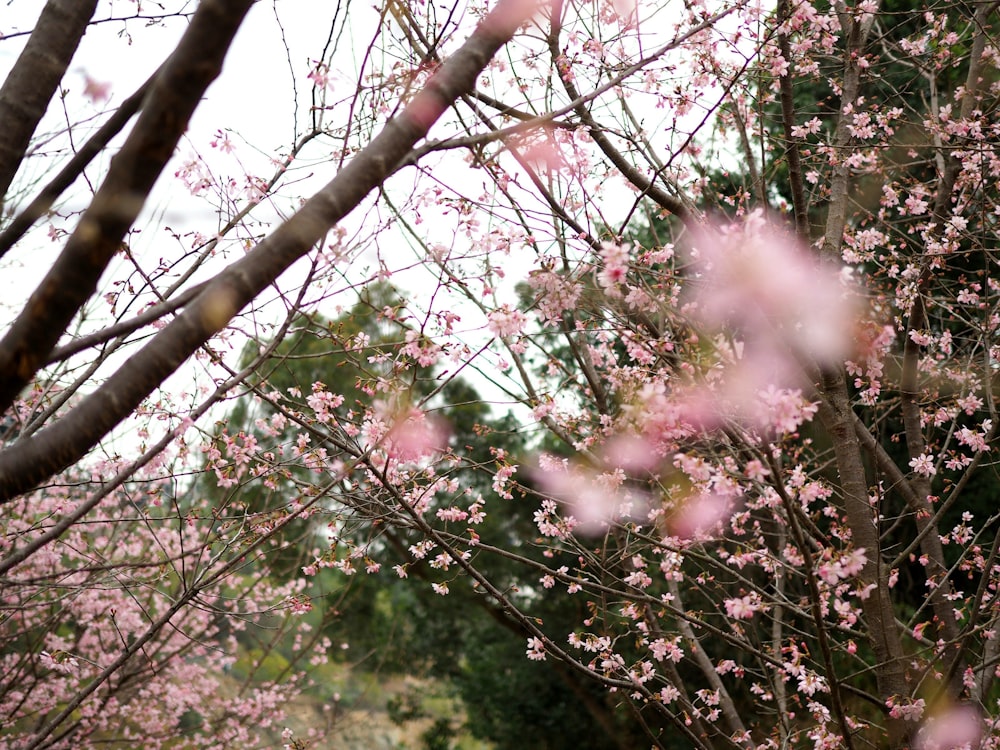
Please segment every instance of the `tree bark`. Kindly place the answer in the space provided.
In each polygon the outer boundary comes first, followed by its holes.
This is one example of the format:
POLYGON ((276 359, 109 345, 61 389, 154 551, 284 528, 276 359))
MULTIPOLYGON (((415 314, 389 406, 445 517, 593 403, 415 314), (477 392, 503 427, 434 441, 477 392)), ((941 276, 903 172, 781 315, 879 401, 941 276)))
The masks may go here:
POLYGON ((187 30, 156 81, 132 133, 111 163, 107 176, 54 265, 0 343, 0 412, 8 408, 41 366, 80 307, 94 294, 100 277, 140 211, 155 182, 173 154, 175 147, 210 83, 219 75, 226 52, 254 0, 203 0, 187 30))
POLYGON ((31 139, 71 61, 97 7, 97 0, 48 0, 24 49, 0 89, 0 194, 0 207, 27 150, 31 139))
MULTIPOLYGON (((824 399, 819 413, 832 439, 840 482, 842 499, 854 546, 866 549, 867 561, 859 577, 862 587, 875 586, 862 603, 870 645, 876 657, 875 672, 880 699, 884 702, 890 698, 908 696, 901 636, 894 614, 888 581, 889 572, 883 562, 874 511, 869 502, 868 489, 860 444, 854 430, 854 417, 843 372, 824 374, 822 388, 824 399)), ((904 739, 906 728, 901 720, 887 718, 890 745, 897 748, 904 739)))
MULTIPOLYGON (((474 87, 478 74, 537 7, 531 0, 501 0, 463 46, 443 65, 400 116, 390 121, 378 136, 284 224, 241 259, 216 276, 192 304, 94 392, 58 422, 0 453, 0 503, 7 502, 80 459, 188 358, 238 312, 314 246, 324 234, 388 178, 449 105, 474 87)), ((0 360, 0 376, 12 381, 10 356, 0 360)))

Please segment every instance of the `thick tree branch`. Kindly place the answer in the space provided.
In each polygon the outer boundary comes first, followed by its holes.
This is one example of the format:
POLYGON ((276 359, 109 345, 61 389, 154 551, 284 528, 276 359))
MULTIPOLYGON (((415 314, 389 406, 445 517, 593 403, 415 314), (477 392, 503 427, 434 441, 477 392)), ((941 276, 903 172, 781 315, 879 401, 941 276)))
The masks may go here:
MULTIPOLYGON (((940 631, 940 637, 949 644, 944 654, 951 664, 949 691, 953 700, 964 690, 961 678, 961 646, 959 642, 959 628, 951 598, 953 588, 947 576, 947 566, 929 497, 931 493, 931 479, 917 475, 911 481, 919 503, 913 507, 922 550, 928 558, 927 577, 935 583, 929 595, 940 631)), ((920 346, 910 334, 922 331, 928 324, 928 313, 924 293, 933 273, 931 264, 927 264, 921 275, 905 329, 900 391, 902 412, 908 455, 912 461, 926 452, 918 390, 919 384, 920 346)), ((989 33, 988 20, 997 3, 984 3, 978 7, 973 19, 974 33, 968 71, 961 101, 960 118, 966 120, 971 117, 983 86, 984 53, 989 33)), ((933 208, 938 227, 942 227, 948 218, 952 196, 961 166, 961 160, 951 153, 945 160, 945 167, 939 177, 933 208)))
POLYGON ((0 90, 0 161, 0 206, 24 157, 32 137, 71 61, 97 7, 97 0, 48 0, 26 45, 0 90))
MULTIPOLYGON (((983 78, 986 46, 991 37, 988 22, 989 17, 997 7, 997 2, 980 3, 973 18, 974 33, 967 74, 958 116, 960 120, 968 120, 976 107, 985 82, 983 78)), ((961 161, 952 151, 946 159, 944 172, 940 176, 933 207, 934 215, 939 224, 946 219, 956 181, 961 168, 961 161)))
POLYGON ((149 193, 173 152, 204 92, 221 70, 223 59, 253 0, 204 0, 187 30, 159 75, 135 127, 111 164, 107 176, 58 259, 0 343, 0 411, 7 409, 44 362, 73 317, 94 292, 99 279, 141 209, 149 193))
POLYGON ((788 67, 785 73, 779 77, 779 85, 782 120, 789 174, 789 183, 795 221, 796 233, 802 240, 809 241, 809 225, 798 139, 792 134, 795 121, 794 99, 792 88, 792 76, 793 72, 791 47, 787 33, 784 28, 790 16, 789 0, 778 0, 778 15, 781 26, 778 35, 779 50, 788 67))
POLYGON ((183 307, 198 296, 204 288, 206 284, 199 284, 172 299, 166 300, 140 313, 134 317, 77 339, 53 351, 47 363, 58 362, 91 347, 97 346, 117 337, 123 336, 164 317, 174 311, 183 307))
MULTIPOLYGON (((877 528, 868 496, 868 489, 859 443, 854 430, 854 417, 842 372, 824 374, 822 388, 824 399, 819 413, 833 442, 844 505, 854 545, 867 551, 867 561, 859 577, 862 585, 875 584, 875 589, 862 603, 869 630, 869 641, 877 660, 877 671, 879 694, 882 700, 907 694, 907 684, 904 670, 902 642, 894 614, 888 583, 888 571, 882 562, 877 528)), ((904 738, 905 728, 899 720, 888 720, 891 744, 896 747, 904 738)))
POLYGON ((874 17, 862 22, 855 22, 845 13, 842 17, 843 31, 846 41, 843 57, 844 77, 840 102, 840 113, 831 144, 836 156, 831 178, 829 207, 823 245, 824 254, 831 259, 839 257, 847 220, 847 210, 849 199, 850 171, 846 158, 851 144, 850 119, 843 114, 844 108, 855 103, 859 94, 862 70, 860 64, 863 50, 869 34, 874 17))
MULTIPOLYGON (((675 622, 680 633, 690 645, 691 658, 696 664, 712 690, 718 691, 719 705, 731 735, 738 737, 747 735, 747 739, 737 744, 751 746, 747 732, 736 705, 718 673, 715 665, 689 622, 682 618, 677 618, 675 622)), ((677 581, 671 578, 667 584, 675 605, 680 609, 684 609, 683 596, 677 581)))
POLYGON ((439 70, 399 116, 389 122, 382 132, 297 213, 247 255, 214 278, 202 294, 142 350, 122 366, 107 382, 58 422, 0 454, 0 502, 8 501, 79 459, 105 435, 130 414, 135 407, 240 310, 323 237, 325 233, 394 172, 416 142, 426 136, 430 127, 455 99, 472 89, 481 70, 538 6, 524 0, 502 0, 466 42, 439 70))
POLYGON ((86 167, 108 144, 115 137, 138 110, 151 87, 157 71, 120 105, 111 117, 98 130, 73 156, 58 173, 31 202, 25 209, 21 210, 0 234, 0 259, 6 254, 33 224, 49 210, 61 194, 72 185, 86 167))
MULTIPOLYGON (((904 670, 902 640, 895 617, 888 582, 888 572, 882 559, 877 525, 869 501, 868 488, 860 441, 855 431, 855 415, 851 405, 843 369, 822 373, 819 389, 823 397, 819 413, 832 440, 845 512, 854 545, 866 549, 867 561, 859 577, 863 585, 874 585, 874 589, 862 604, 869 631, 869 643, 877 659, 877 677, 879 696, 882 701, 907 694, 907 682, 904 670)), ((849 118, 843 114, 844 108, 856 101, 860 90, 861 72, 860 61, 873 19, 854 21, 848 13, 840 13, 845 43, 843 58, 844 74, 840 104, 841 112, 831 144, 837 156, 830 185, 830 202, 824 236, 823 251, 831 259, 839 256, 847 220, 850 174, 845 158, 850 142, 849 118)), ((904 741, 907 729, 899 719, 887 719, 890 747, 897 747, 904 741)))

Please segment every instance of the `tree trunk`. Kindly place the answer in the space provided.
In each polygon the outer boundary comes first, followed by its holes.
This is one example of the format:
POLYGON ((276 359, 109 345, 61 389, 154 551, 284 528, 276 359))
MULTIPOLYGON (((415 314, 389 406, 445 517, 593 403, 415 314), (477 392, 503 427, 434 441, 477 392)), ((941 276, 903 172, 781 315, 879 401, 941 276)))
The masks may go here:
POLYGON ((26 45, 0 90, 0 195, 0 205, 24 157, 32 137, 71 61, 96 9, 97 0, 48 0, 26 45))

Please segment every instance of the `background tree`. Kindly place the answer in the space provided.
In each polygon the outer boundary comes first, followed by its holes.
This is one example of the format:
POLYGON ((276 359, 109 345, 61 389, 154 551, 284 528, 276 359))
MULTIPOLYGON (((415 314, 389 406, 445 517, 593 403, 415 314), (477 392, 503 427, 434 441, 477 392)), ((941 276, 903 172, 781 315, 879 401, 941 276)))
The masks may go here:
MULTIPOLYGON (((626 747, 637 741, 604 693, 568 670, 542 671, 521 657, 527 632, 495 604, 464 588, 449 595, 448 619, 441 618, 440 597, 427 586, 415 587, 391 570, 406 567, 409 576, 428 582, 441 579, 430 565, 413 565, 407 548, 422 539, 405 528, 359 522, 344 511, 360 504, 344 487, 306 519, 290 521, 273 540, 279 548, 267 558, 271 579, 286 582, 311 569, 314 585, 306 592, 315 608, 324 614, 321 628, 331 641, 351 645, 342 657, 379 676, 397 673, 440 679, 463 700, 472 733, 498 747, 626 747), (378 571, 366 564, 366 576, 325 566, 329 541, 366 551, 366 559, 378 559, 378 571)), ((257 453, 289 456, 298 430, 291 422, 319 394, 336 394, 326 401, 340 426, 357 421, 357 415, 384 407, 387 399, 431 413, 454 463, 447 475, 458 492, 474 497, 492 493, 490 467, 498 450, 521 456, 530 450, 512 414, 496 419, 473 387, 459 379, 448 380, 420 364, 421 347, 398 291, 382 282, 363 289, 360 300, 332 321, 315 316, 297 321, 268 359, 258 364, 248 384, 256 394, 290 393, 297 410, 289 412, 258 396, 255 411, 246 409, 251 400, 240 399, 215 440, 220 456, 228 442, 252 442, 257 453), (291 426, 281 432, 271 428, 278 420, 291 426)), ((312 481, 310 470, 291 464, 286 478, 266 487, 251 477, 243 478, 211 500, 214 506, 226 507, 236 502, 258 515, 289 512, 287 500, 312 481)), ((479 520, 475 528, 481 544, 515 551, 542 563, 541 549, 526 543, 536 532, 529 509, 510 506, 479 520)), ((511 559, 480 560, 480 569, 497 585, 515 588, 532 572, 511 559)), ((580 602, 555 600, 533 608, 536 616, 570 624, 581 617, 580 602)), ((311 443, 332 462, 346 460, 334 441, 313 431, 311 443)), ((219 477, 206 474, 204 492, 211 498, 219 477)), ((255 348, 243 353, 244 364, 253 360, 255 348)))

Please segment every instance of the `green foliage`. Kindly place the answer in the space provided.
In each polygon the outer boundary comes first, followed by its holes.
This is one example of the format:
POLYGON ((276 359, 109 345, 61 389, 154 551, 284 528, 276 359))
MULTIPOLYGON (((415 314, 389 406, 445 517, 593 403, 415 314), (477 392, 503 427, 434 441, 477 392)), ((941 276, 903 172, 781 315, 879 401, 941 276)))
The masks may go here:
POLYGON ((628 746, 629 730, 622 725, 615 728, 622 733, 618 738, 611 737, 599 724, 581 699, 581 691, 613 721, 614 713, 606 706, 607 692, 596 686, 575 681, 573 676, 563 672, 563 666, 525 661, 524 641, 498 637, 480 624, 480 631, 467 636, 477 647, 467 649, 455 682, 469 712, 468 725, 474 736, 491 741, 498 750, 600 750, 628 746))
MULTIPOLYGON (((439 680, 452 687, 466 709, 473 735, 501 747, 598 748, 621 746, 607 731, 622 732, 602 689, 581 676, 529 662, 524 655, 526 631, 473 588, 462 574, 446 579, 405 552, 410 542, 404 529, 357 527, 358 542, 378 551, 379 572, 349 575, 332 568, 320 568, 311 576, 309 593, 314 609, 304 617, 331 639, 334 659, 352 665, 353 676, 404 674, 439 680), (605 726, 579 707, 582 694, 602 713, 605 726), (433 592, 428 582, 448 580, 451 593, 443 599, 433 592), (409 580, 402 580, 391 570, 394 564, 408 564, 409 580)), ((383 379, 407 383, 414 401, 436 391, 428 406, 450 426, 451 450, 458 462, 453 475, 469 497, 491 497, 485 520, 475 528, 483 543, 541 560, 541 554, 530 542, 538 532, 531 517, 535 506, 525 500, 497 501, 490 488, 496 449, 517 456, 528 450, 514 415, 495 416, 472 385, 458 378, 439 383, 432 370, 399 355, 399 346, 406 336, 405 312, 399 309, 399 296, 390 285, 378 284, 368 289, 353 308, 332 320, 313 315, 296 320, 289 335, 259 365, 251 381, 260 393, 309 394, 315 381, 346 399, 337 410, 338 419, 349 420, 372 405, 371 387, 383 379)), ((327 543, 325 525, 335 511, 335 495, 327 512, 289 524, 271 558, 276 579, 294 579, 327 543)), ((270 489, 255 481, 224 492, 210 487, 205 491, 224 495, 221 503, 257 514, 279 511, 295 491, 296 478, 304 484, 310 479, 303 468, 291 466, 287 480, 270 489)), ((280 443, 263 435, 254 423, 275 413, 267 399, 241 400, 225 424, 226 434, 255 434, 261 450, 280 450, 280 443)), ((537 584, 515 561, 483 552, 474 562, 498 586, 512 590, 537 584)), ((560 597, 527 603, 548 621, 577 622, 583 602, 560 597)), ((452 722, 438 716, 421 739, 427 748, 450 748, 457 735, 452 722)), ((389 708, 398 720, 428 715, 421 704, 396 700, 389 708)), ((266 669, 281 670, 280 656, 265 659, 266 669)), ((253 362, 259 350, 246 350, 242 365, 253 362)), ((351 689, 343 689, 345 700, 350 701, 351 689)))
POLYGON ((425 750, 449 750, 452 746, 452 742, 458 734, 452 725, 452 722, 446 718, 440 717, 435 719, 432 725, 420 735, 425 750))
POLYGON ((232 667, 231 673, 236 679, 243 680, 251 679, 257 681, 279 681, 288 675, 289 662, 282 654, 275 650, 267 650, 257 647, 247 649, 243 649, 232 667))

